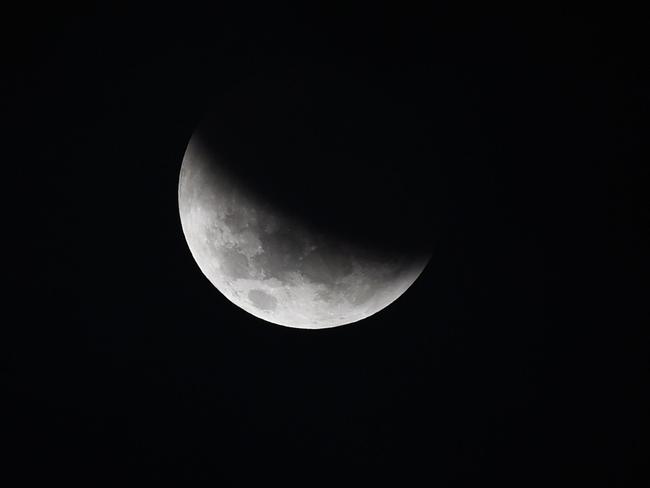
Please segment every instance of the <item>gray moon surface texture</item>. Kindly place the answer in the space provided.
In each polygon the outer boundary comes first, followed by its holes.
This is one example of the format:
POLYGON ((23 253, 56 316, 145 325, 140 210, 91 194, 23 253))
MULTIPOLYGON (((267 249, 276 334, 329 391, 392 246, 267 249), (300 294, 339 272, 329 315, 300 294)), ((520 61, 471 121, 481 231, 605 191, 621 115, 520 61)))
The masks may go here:
POLYGON ((359 321, 380 311, 402 295, 421 274, 431 256, 396 255, 382 256, 312 228, 273 207, 272 202, 264 201, 233 177, 215 154, 208 150, 195 132, 186 150, 180 173, 178 195, 180 217, 184 234, 191 253, 204 275, 231 302, 258 318, 283 326, 306 329, 330 328, 359 321))

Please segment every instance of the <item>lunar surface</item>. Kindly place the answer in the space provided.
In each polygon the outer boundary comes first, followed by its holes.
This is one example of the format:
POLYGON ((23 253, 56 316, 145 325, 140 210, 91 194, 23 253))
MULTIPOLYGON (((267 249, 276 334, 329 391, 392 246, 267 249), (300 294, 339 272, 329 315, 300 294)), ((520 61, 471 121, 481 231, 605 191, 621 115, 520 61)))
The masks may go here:
POLYGON ((424 269, 429 256, 391 255, 383 256, 314 229, 275 208, 272 203, 262 199, 231 175, 216 155, 206 148, 195 134, 189 144, 184 157, 180 174, 178 195, 180 216, 184 234, 192 254, 202 272, 219 291, 233 303, 256 317, 282 326, 309 329, 334 327, 355 322, 370 316, 389 305, 407 290, 424 269))

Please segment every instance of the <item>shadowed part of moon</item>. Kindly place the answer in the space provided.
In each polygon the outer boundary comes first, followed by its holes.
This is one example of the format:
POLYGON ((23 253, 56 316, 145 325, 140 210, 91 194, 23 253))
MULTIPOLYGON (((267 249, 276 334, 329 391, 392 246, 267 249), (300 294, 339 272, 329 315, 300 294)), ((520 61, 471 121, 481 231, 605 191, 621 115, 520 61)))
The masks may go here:
POLYGON ((227 170, 218 157, 201 143, 201 138, 195 135, 188 146, 181 169, 179 185, 179 208, 182 226, 190 250, 201 270, 216 288, 233 303, 255 316, 280 325, 301 328, 327 328, 355 322, 378 312, 399 297, 416 280, 428 261, 429 255, 402 253, 380 254, 350 243, 336 236, 318 231, 292 218, 269 202, 260 198, 227 170))

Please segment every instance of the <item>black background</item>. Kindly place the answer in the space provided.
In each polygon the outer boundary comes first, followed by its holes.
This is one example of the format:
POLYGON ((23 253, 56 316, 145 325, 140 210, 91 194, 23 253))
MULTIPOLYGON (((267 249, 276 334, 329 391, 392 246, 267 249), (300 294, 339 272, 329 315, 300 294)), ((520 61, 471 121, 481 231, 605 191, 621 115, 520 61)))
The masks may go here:
POLYGON ((18 254, 8 254, 11 286, 23 290, 16 315, 6 314, 3 358, 7 360, 2 441, 9 449, 3 472, 29 483, 38 480, 123 483, 161 481, 248 484, 287 482, 367 485, 386 480, 402 487, 426 482, 441 486, 508 484, 520 486, 641 486, 648 452, 646 292, 647 213, 648 75, 643 16, 633 10, 579 6, 495 7, 437 3, 429 7, 329 4, 320 8, 282 9, 272 6, 69 4, 31 6, 3 15, 3 106, 7 109, 5 193, 10 196, 5 240, 18 245, 18 254), (343 194, 372 209, 377 195, 358 183, 373 178, 387 201, 416 203, 418 221, 434 235, 433 258, 422 276, 402 298, 380 313, 352 326, 320 331, 293 330, 259 321, 226 301, 199 272, 182 237, 177 204, 178 175, 185 147, 208 105, 268 95, 258 80, 268 77, 300 85, 306 65, 349 76, 352 93, 341 83, 338 112, 317 104, 299 124, 274 101, 263 117, 251 111, 250 146, 239 129, 240 147, 299 154, 305 168, 277 180, 304 191, 316 172, 342 171, 341 159, 323 157, 323 145, 346 160, 353 177, 343 194), (343 126, 360 135, 331 146, 343 126), (315 123, 322 138, 311 148, 305 137, 315 123), (350 94, 375 94, 380 110, 369 99, 350 94), (389 177, 400 190, 390 195, 389 177), (346 119, 347 101, 356 110, 346 119))

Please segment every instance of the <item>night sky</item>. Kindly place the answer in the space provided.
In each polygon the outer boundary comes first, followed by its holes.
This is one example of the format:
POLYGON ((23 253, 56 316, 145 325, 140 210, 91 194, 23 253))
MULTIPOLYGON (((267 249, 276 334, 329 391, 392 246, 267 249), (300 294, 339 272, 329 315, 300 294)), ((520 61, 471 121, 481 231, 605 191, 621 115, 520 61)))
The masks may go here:
POLYGON ((90 485, 172 481, 181 486, 206 481, 223 486, 286 483, 370 486, 384 480, 395 486, 641 486, 648 457, 648 347, 647 280, 649 81, 643 17, 635 11, 546 6, 533 9, 437 4, 428 8, 352 6, 345 2, 295 10, 266 6, 130 5, 84 3, 17 9, 4 16, 2 103, 7 119, 5 190, 11 194, 4 237, 19 249, 8 257, 11 282, 19 289, 18 312, 3 319, 4 412, 0 437, 9 450, 2 471, 26 481, 75 481, 90 485), (383 311, 356 324, 322 331, 295 330, 260 321, 227 301, 198 270, 181 230, 177 199, 179 169, 189 138, 209 108, 228 110, 234 124, 225 127, 232 163, 259 176, 282 203, 309 215, 346 215, 332 223, 358 236, 399 247, 405 237, 422 239, 434 254, 427 268, 407 293, 383 311))

